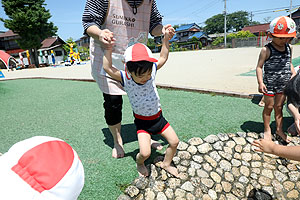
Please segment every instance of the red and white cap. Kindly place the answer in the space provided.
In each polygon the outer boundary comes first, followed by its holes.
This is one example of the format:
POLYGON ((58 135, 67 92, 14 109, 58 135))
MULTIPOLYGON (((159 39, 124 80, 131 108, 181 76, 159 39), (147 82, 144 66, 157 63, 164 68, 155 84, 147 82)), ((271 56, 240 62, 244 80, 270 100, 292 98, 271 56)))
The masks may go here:
POLYGON ((0 186, 1 190, 0 195, 0 199, 15 199, 38 200, 73 200, 77 199, 84 185, 84 170, 81 162, 75 150, 68 144, 60 139, 44 136, 38 136, 21 141, 15 144, 10 148, 8 152, 0 156, 0 186))
POLYGON ((273 36, 278 37, 296 37, 296 25, 294 21, 290 18, 285 16, 281 16, 274 19, 270 24, 270 32, 273 36))
POLYGON ((130 61, 136 62, 137 61, 142 61, 157 62, 158 60, 154 58, 152 53, 150 49, 145 45, 141 43, 137 43, 127 48, 124 54, 125 59, 125 63, 129 62, 130 61))

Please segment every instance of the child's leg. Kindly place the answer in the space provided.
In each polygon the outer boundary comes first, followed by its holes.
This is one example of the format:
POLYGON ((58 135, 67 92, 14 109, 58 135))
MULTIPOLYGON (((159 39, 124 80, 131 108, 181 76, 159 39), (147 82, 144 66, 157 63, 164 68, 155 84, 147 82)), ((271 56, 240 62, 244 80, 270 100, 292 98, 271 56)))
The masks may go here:
POLYGON ((285 134, 284 133, 282 129, 283 123, 283 115, 282 111, 284 102, 286 98, 285 95, 281 94, 276 94, 275 97, 274 109, 275 113, 276 129, 276 134, 278 134, 284 141, 289 142, 290 142, 290 138, 285 134))
POLYGON ((169 145, 166 151, 165 156, 163 162, 161 166, 163 168, 173 175, 177 177, 178 175, 178 169, 172 166, 171 165, 172 160, 177 150, 177 145, 178 147, 179 140, 175 132, 171 126, 169 126, 161 135, 168 141, 169 145))
POLYGON ((271 96, 264 95, 265 106, 264 107, 263 114, 264 130, 264 138, 267 139, 271 140, 272 138, 270 125, 271 113, 273 109, 274 103, 274 98, 275 97, 271 96))
POLYGON ((144 166, 144 161, 150 156, 151 152, 151 138, 150 134, 142 132, 140 133, 138 133, 138 139, 140 151, 137 155, 136 157, 137 169, 140 176, 148 176, 149 174, 147 169, 145 165, 144 166))

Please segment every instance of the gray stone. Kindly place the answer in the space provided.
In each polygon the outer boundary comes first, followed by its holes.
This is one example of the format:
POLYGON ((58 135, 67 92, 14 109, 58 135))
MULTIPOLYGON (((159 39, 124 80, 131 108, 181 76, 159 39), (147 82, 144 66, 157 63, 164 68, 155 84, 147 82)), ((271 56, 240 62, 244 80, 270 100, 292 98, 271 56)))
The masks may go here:
POLYGON ((116 199, 119 200, 131 200, 131 199, 128 195, 122 194, 116 199))
POLYGON ((193 192, 194 191, 194 187, 192 183, 188 181, 184 183, 180 188, 184 190, 189 192, 193 192))
POLYGON ((159 200, 167 200, 167 199, 166 195, 162 192, 158 192, 156 199, 159 200))
POLYGON ((203 154, 205 154, 212 150, 212 146, 208 143, 205 143, 198 146, 198 151, 203 154))
POLYGON ((208 192, 208 195, 212 198, 210 199, 216 200, 218 196, 217 197, 217 193, 213 190, 211 188, 208 192))
POLYGON ((218 136, 214 135, 211 135, 207 136, 205 139, 204 137, 204 141, 211 144, 216 142, 220 140, 219 139, 218 136))
POLYGON ((190 162, 190 166, 191 168, 200 169, 201 168, 201 164, 197 163, 193 161, 190 162))
POLYGON ((213 144, 213 148, 216 150, 222 150, 224 145, 222 141, 219 141, 213 144))
POLYGON ((193 138, 191 138, 188 142, 189 144, 195 146, 199 145, 203 143, 203 140, 201 138, 195 137, 193 138))
POLYGON ((140 177, 136 179, 135 179, 134 183, 137 188, 140 189, 145 189, 149 182, 149 180, 145 177, 140 177))
POLYGON ((280 182, 283 182, 287 180, 288 178, 286 175, 278 171, 274 171, 274 175, 276 179, 280 182))
POLYGON ((193 146, 189 146, 187 150, 187 151, 193 155, 197 153, 197 147, 193 146))
POLYGON ((213 151, 208 155, 217 162, 219 162, 221 160, 221 156, 219 155, 217 151, 213 151))
POLYGON ((208 178, 209 176, 209 174, 205 171, 201 169, 200 169, 198 170, 197 171, 197 175, 201 178, 208 178))
POLYGON ((180 141, 177 147, 178 150, 186 150, 188 148, 188 144, 184 142, 180 141))
POLYGON ((233 166, 237 167, 241 165, 241 161, 234 159, 233 158, 231 162, 232 166, 233 166))
POLYGON ((137 187, 133 186, 130 186, 125 189, 125 193, 129 195, 130 197, 134 197, 135 196, 139 193, 139 189, 137 187))
POLYGON ((223 141, 227 141, 229 138, 227 134, 221 133, 217 135, 220 140, 223 141))
POLYGON ((181 198, 185 197, 186 191, 182 189, 177 188, 175 191, 175 197, 183 197, 181 198))
POLYGON ((177 154, 177 155, 180 159, 184 159, 187 160, 191 158, 191 154, 189 152, 185 151, 179 151, 177 154))
POLYGON ((155 195, 154 191, 150 188, 146 188, 145 191, 145 199, 150 200, 154 200, 156 195, 155 195))
POLYGON ((172 199, 174 195, 174 193, 172 189, 168 188, 167 188, 165 192, 165 194, 167 198, 172 199))
POLYGON ((225 160, 221 160, 220 163, 220 168, 224 170, 225 171, 230 171, 232 166, 231 167, 231 163, 225 160))
POLYGON ((198 155, 194 155, 192 158, 193 160, 199 163, 202 163, 203 161, 203 156, 198 155))
POLYGON ((246 144, 246 140, 244 138, 240 137, 233 137, 233 139, 237 145, 245 145, 246 144))

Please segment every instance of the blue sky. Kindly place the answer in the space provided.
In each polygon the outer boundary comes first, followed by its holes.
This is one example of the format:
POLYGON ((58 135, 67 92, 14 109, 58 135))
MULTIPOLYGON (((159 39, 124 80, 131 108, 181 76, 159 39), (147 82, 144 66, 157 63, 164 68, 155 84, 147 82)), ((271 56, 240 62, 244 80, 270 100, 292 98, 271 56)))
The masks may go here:
MULTIPOLYGON (((159 10, 164 17, 163 22, 165 24, 171 24, 173 25, 187 23, 197 23, 202 26, 204 26, 203 22, 207 19, 224 11, 224 0, 185 0, 187 1, 179 0, 156 0, 158 5, 159 10)), ((75 40, 80 38, 82 36, 83 30, 81 23, 81 18, 84 8, 86 0, 46 0, 45 2, 52 16, 51 20, 58 28, 58 35, 65 40, 71 37, 75 40)), ((285 11, 281 11, 273 12, 273 10, 278 10, 286 8, 289 8, 291 0, 226 0, 227 13, 230 13, 242 10, 249 12, 253 12, 253 20, 265 23, 265 19, 272 19, 278 16, 289 14, 285 11)), ((0 17, 7 18, 2 7, 1 0, 0 3, 0 17)), ((300 6, 300 2, 297 0, 292 0, 293 7, 300 6)), ((0 30, 5 31, 7 30, 2 22, 0 22, 0 30)))

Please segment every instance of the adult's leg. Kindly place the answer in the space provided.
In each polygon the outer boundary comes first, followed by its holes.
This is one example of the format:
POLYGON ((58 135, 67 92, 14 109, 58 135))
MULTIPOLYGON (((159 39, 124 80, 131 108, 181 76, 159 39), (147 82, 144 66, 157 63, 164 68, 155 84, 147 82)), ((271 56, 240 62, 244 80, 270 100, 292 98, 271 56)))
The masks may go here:
POLYGON ((276 134, 280 136, 284 141, 289 142, 291 141, 289 137, 285 134, 284 133, 282 129, 283 123, 283 113, 282 111, 284 102, 286 98, 285 95, 281 94, 276 94, 275 97, 274 109, 275 113, 276 129, 276 134))
POLYGON ((140 150, 136 157, 137 169, 140 177, 141 176, 148 176, 149 174, 149 173, 144 163, 145 160, 150 157, 151 151, 151 138, 150 134, 143 132, 139 133, 138 134, 138 138, 139 148, 140 150))
POLYGON ((168 141, 169 145, 166 151, 164 159, 161 165, 162 169, 163 168, 176 177, 178 177, 178 171, 176 167, 172 166, 171 165, 172 160, 177 150, 177 147, 179 143, 179 140, 175 132, 171 126, 169 126, 161 135, 168 141))
POLYGON ((122 142, 121 131, 122 110, 123 99, 122 101, 122 95, 111 95, 103 93, 104 100, 104 104, 103 104, 105 111, 105 119, 109 129, 113 137, 114 143, 114 147, 112 151, 112 157, 116 158, 120 158, 124 157, 123 140, 122 142))
POLYGON ((264 95, 264 99, 265 103, 264 109, 262 115, 263 115, 264 131, 264 138, 267 139, 271 140, 272 138, 270 125, 271 113, 273 109, 274 105, 274 96, 272 96, 264 95))

